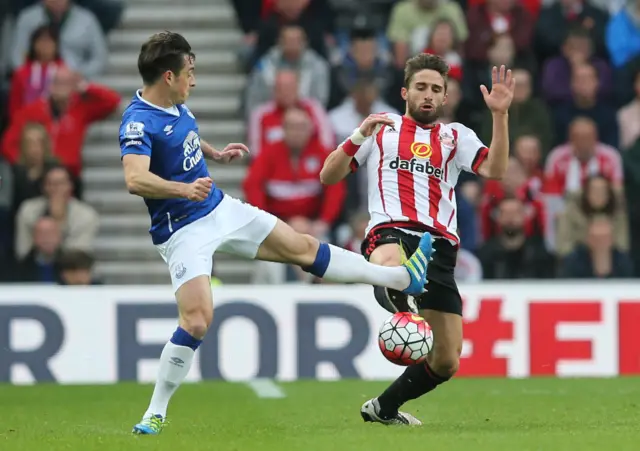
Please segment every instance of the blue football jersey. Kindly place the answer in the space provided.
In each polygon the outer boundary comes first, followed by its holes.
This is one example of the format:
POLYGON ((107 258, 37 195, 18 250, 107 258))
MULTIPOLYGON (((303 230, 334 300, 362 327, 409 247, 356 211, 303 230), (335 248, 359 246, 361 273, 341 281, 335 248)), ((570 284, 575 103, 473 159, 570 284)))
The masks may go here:
MULTIPOLYGON (((128 154, 146 155, 150 157, 150 172, 168 181, 190 183, 201 177, 209 177, 209 173, 200 144, 199 131, 195 117, 185 105, 163 108, 154 105, 141 98, 138 90, 123 115, 119 133, 121 157, 128 154)), ((144 199, 151 219, 150 233, 154 244, 161 244, 168 240, 172 234, 181 228, 207 215, 219 204, 223 197, 221 190, 214 185, 208 198, 200 202, 177 198, 169 199, 144 199)))

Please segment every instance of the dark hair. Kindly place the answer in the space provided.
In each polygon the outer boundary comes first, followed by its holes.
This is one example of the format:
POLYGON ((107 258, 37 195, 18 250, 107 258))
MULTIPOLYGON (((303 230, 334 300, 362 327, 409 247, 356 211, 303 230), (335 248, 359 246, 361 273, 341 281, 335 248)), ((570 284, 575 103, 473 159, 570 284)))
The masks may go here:
POLYGON ((376 31, 368 27, 354 26, 350 31, 350 41, 359 40, 370 40, 376 38, 376 31))
POLYGON ((580 38, 587 39, 591 42, 591 35, 588 29, 582 26, 578 25, 576 26, 571 26, 566 32, 565 41, 571 38, 580 38))
POLYGON ((48 35, 56 44, 56 50, 55 59, 60 59, 59 49, 59 45, 58 34, 54 28, 49 25, 41 25, 32 32, 30 39, 29 48, 27 56, 27 60, 32 61, 36 60, 36 54, 35 43, 42 37, 48 35))
POLYGON ((421 53, 409 59, 406 63, 404 71, 404 87, 408 89, 415 74, 423 70, 433 70, 439 73, 444 78, 445 90, 446 92, 447 85, 447 81, 449 70, 449 66, 444 59, 436 55, 425 53, 421 53))
POLYGON ((150 85, 156 82, 165 72, 170 71, 177 75, 181 71, 184 66, 184 59, 185 55, 195 60, 195 55, 192 51, 191 47, 187 40, 179 34, 167 31, 152 35, 142 46, 138 59, 138 69, 143 81, 144 85, 150 85))
POLYGON ((592 216, 596 214, 604 214, 608 216, 613 216, 617 208, 617 198, 611 182, 608 178, 600 174, 595 174, 588 177, 584 182, 580 200, 581 209, 588 216, 592 216), (608 200, 606 204, 603 208, 597 210, 590 204, 588 199, 590 186, 595 180, 602 180, 606 181, 608 200))
POLYGON ((60 254, 56 261, 56 265, 59 271, 72 270, 89 270, 93 267, 94 259, 89 253, 81 250, 66 250, 60 254))

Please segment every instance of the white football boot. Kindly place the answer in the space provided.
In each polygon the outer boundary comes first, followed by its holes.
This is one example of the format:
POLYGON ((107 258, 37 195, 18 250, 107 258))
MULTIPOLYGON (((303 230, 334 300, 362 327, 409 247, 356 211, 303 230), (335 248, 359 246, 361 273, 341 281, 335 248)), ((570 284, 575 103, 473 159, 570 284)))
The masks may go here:
POLYGON ((364 403, 361 409, 361 416, 365 422, 377 422, 386 425, 406 425, 415 426, 422 425, 422 422, 410 414, 403 412, 398 412, 393 418, 385 419, 381 418, 379 414, 380 408, 377 398, 374 398, 364 403))

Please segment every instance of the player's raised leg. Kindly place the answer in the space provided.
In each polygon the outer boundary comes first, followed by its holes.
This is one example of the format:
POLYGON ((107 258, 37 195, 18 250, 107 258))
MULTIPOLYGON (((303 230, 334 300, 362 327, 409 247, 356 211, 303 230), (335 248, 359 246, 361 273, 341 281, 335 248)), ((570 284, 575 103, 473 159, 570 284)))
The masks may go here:
POLYGON ((432 240, 430 234, 425 233, 416 252, 402 265, 387 267, 376 265, 368 262, 360 255, 326 243, 320 242, 312 236, 299 234, 284 222, 278 220, 274 228, 260 246, 255 259, 295 264, 300 266, 306 271, 318 277, 337 282, 362 283, 387 287, 410 294, 418 294, 423 292, 426 281, 427 268, 432 252, 432 240))
MULTIPOLYGON (((453 377, 458 370, 463 341, 462 318, 459 314, 426 309, 421 310, 421 314, 432 328, 434 336, 434 347, 428 357, 426 364, 416 365, 408 367, 401 376, 392 383, 379 397, 366 402, 361 409, 362 418, 366 421, 377 422, 388 425, 397 424, 421 424, 420 421, 408 414, 399 411, 400 407, 409 400, 416 399, 430 392, 453 377)), ((439 291, 448 289, 438 284, 434 284, 427 295, 448 295, 439 291)))

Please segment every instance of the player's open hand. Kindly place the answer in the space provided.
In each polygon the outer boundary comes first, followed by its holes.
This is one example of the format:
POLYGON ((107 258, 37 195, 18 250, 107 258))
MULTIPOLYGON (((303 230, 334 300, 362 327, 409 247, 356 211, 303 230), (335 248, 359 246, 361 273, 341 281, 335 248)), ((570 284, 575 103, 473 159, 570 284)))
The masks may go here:
POLYGON ((361 134, 366 137, 372 136, 376 132, 384 125, 392 126, 395 122, 384 114, 371 114, 364 120, 359 129, 361 134))
POLYGON ((194 201, 198 202, 207 199, 212 188, 213 182, 211 178, 207 177, 202 177, 204 178, 199 178, 193 182, 187 185, 186 198, 191 201, 194 201))
POLYGON ((240 159, 249 154, 249 150, 245 144, 239 143, 230 143, 221 151, 217 153, 216 160, 221 163, 229 163, 235 160, 240 159))
POLYGON ((513 99, 516 81, 512 74, 511 70, 507 70, 503 64, 499 69, 494 66, 492 70, 492 85, 490 93, 485 85, 481 85, 480 89, 483 95, 485 102, 490 110, 494 113, 507 113, 513 99))

